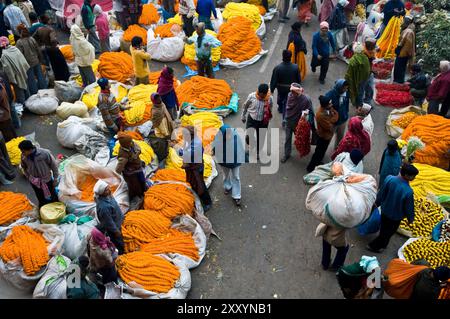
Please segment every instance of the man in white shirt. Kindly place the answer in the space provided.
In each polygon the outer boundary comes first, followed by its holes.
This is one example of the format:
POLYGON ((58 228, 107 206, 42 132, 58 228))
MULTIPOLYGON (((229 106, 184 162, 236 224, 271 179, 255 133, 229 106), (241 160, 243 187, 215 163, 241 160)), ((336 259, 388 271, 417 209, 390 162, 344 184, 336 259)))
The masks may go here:
POLYGON ((6 7, 4 10, 4 21, 6 25, 12 32, 16 37, 20 37, 20 35, 17 29, 17 27, 20 23, 24 24, 28 29, 30 26, 21 9, 16 6, 12 5, 12 0, 5 0, 5 3, 6 7))

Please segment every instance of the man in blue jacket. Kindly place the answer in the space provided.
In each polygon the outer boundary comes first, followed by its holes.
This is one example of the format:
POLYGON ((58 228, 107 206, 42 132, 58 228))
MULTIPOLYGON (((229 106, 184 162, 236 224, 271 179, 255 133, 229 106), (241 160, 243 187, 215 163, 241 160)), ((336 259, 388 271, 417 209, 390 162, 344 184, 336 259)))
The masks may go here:
POLYGON ((333 52, 336 51, 336 45, 331 32, 329 30, 329 24, 324 20, 320 25, 320 31, 313 34, 312 46, 313 54, 311 64, 312 72, 316 72, 316 67, 320 66, 320 73, 319 82, 324 85, 329 65, 330 49, 331 45, 333 52))
POLYGON ((339 119, 335 124, 335 149, 344 136, 346 127, 347 121, 349 117, 349 107, 348 84, 345 79, 338 79, 335 83, 335 85, 333 89, 326 93, 325 97, 326 96, 330 98, 332 102, 333 108, 337 111, 339 115, 339 119))
POLYGON ((400 176, 387 176, 377 195, 376 201, 376 205, 381 207, 381 225, 378 237, 368 244, 367 249, 378 254, 388 246, 390 239, 397 230, 403 218, 406 217, 410 225, 414 220, 414 196, 413 191, 409 184, 409 182, 413 181, 419 172, 416 167, 410 164, 404 164, 400 171, 400 176))
POLYGON ((205 23, 205 27, 210 30, 215 31, 211 22, 211 14, 213 15, 215 19, 217 19, 217 15, 215 7, 213 0, 199 0, 197 4, 196 10, 199 16, 197 21, 205 23))

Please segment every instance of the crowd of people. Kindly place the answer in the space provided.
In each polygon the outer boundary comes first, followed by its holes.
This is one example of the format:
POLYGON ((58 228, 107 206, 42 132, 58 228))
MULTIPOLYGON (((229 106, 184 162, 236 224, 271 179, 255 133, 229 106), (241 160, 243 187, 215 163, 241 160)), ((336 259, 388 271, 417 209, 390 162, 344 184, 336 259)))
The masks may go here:
MULTIPOLYGON (((428 100, 428 113, 446 116, 450 105, 450 61, 442 61, 439 67, 440 73, 432 79, 422 71, 420 64, 415 63, 415 31, 413 18, 406 15, 401 0, 389 0, 383 8, 384 16, 380 33, 352 44, 347 29, 347 11, 355 7, 356 1, 339 0, 336 5, 333 1, 324 0, 320 12, 320 29, 312 35, 312 43, 306 43, 302 35, 302 27, 308 25, 315 11, 315 1, 301 0, 293 3, 298 9, 298 20, 292 24, 286 48, 282 53, 282 62, 274 68, 269 83, 262 83, 242 103, 241 119, 247 130, 253 129, 256 133, 257 161, 260 155, 271 119, 275 93, 278 112, 281 114, 284 133, 282 164, 292 157, 292 138, 301 119, 305 119, 311 127, 311 143, 315 148, 306 169, 309 174, 322 165, 331 141, 335 139, 330 160, 343 162, 352 172, 363 173, 362 161, 372 149, 374 124, 370 113, 374 108, 374 77, 372 66, 377 51, 376 38, 380 37, 393 16, 405 16, 397 49, 393 74, 394 83, 410 83, 411 93, 418 105, 428 100), (315 73, 320 68, 318 82, 325 86, 330 62, 347 45, 352 47, 353 56, 349 59, 346 74, 332 82, 328 91, 314 102, 303 87, 309 72, 315 73), (306 60, 309 47, 312 54, 309 68, 306 60), (412 71, 408 77, 408 63, 412 71)), ((52 85, 49 76, 50 70, 54 80, 68 81, 70 74, 67 63, 58 47, 58 38, 48 11, 47 1, 21 1, 17 7, 9 0, 5 0, 5 8, 0 11, 0 67, 0 182, 7 185, 16 177, 4 147, 5 143, 16 137, 21 124, 15 105, 24 104, 28 97, 52 85)), ((148 188, 140 155, 142 149, 125 132, 121 113, 130 107, 117 100, 111 90, 110 80, 106 78, 97 79, 91 64, 98 55, 111 50, 109 39, 110 30, 107 17, 99 5, 93 5, 91 0, 85 0, 81 12, 84 30, 75 24, 70 27, 70 43, 84 87, 96 82, 100 88, 97 107, 111 137, 116 137, 120 146, 116 171, 126 182, 130 199, 142 197, 148 188)), ((411 224, 414 220, 414 199, 412 189, 409 184, 419 172, 409 160, 402 159, 396 140, 391 140, 380 158, 379 187, 375 205, 381 208, 381 223, 379 235, 366 247, 370 252, 379 253, 387 247, 401 220, 406 217, 411 224)), ((117 280, 117 273, 114 268, 114 258, 125 252, 121 230, 123 215, 107 183, 99 180, 94 187, 97 216, 100 223, 89 236, 89 257, 78 259, 79 266, 101 275, 103 284, 117 280)), ((169 147, 174 144, 173 133, 180 115, 180 107, 173 83, 174 69, 165 65, 158 80, 158 91, 147 98, 152 104, 152 130, 149 142, 163 168, 169 147)), ((220 41, 205 32, 212 28, 211 15, 217 18, 214 2, 210 0, 199 0, 195 6, 193 0, 180 0, 179 7, 186 43, 195 45, 198 75, 214 78, 211 49, 221 45, 220 41), (198 23, 193 25, 194 13, 198 13, 198 23)), ((51 152, 25 140, 19 144, 22 171, 35 192, 40 207, 59 200, 54 187, 58 184, 58 165, 51 152)), ((244 144, 234 128, 224 124, 215 137, 214 152, 223 170, 223 187, 226 195, 230 194, 236 205, 241 206, 240 166, 248 161, 250 139, 256 137, 248 133, 244 144), (226 156, 231 149, 234 156, 226 156)), ((353 266, 344 266, 349 247, 345 229, 327 225, 321 231, 323 242, 322 268, 338 271, 338 278, 345 295, 355 297, 355 287, 344 287, 350 275, 370 274, 377 265, 376 259, 364 259, 353 266), (335 259, 331 262, 332 246, 338 250, 335 259)), ((184 147, 180 150, 187 181, 200 198, 206 213, 214 204, 204 180, 203 144, 194 126, 188 126, 184 147)), ((146 51, 142 37, 134 36, 130 48, 134 71, 133 85, 149 84, 151 57, 146 51)), ((114 0, 114 11, 118 22, 126 29, 128 25, 136 24, 141 11, 141 4, 135 0, 114 0)), ((98 289, 87 282, 80 291, 73 291, 67 296, 75 298, 91 298, 99 295, 98 289)), ((175 15, 174 0, 162 0, 164 22, 175 15)), ((288 1, 281 1, 279 23, 287 23, 288 1)), ((448 271, 437 272, 423 274, 435 280, 448 280, 448 271)), ((420 296, 424 292, 418 291, 415 295, 420 296)))

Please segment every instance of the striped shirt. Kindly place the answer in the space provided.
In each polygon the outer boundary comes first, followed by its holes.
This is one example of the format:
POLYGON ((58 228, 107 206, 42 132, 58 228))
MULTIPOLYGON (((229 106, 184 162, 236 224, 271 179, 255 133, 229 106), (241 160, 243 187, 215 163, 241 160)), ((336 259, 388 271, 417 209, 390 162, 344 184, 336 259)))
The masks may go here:
MULTIPOLYGON (((264 117, 264 110, 265 100, 262 101, 258 99, 257 100, 256 93, 254 92, 250 94, 249 95, 246 101, 243 106, 243 110, 241 118, 243 120, 247 118, 247 114, 250 115, 253 120, 258 121, 262 121, 264 117)), ((269 99, 270 107, 272 110, 273 103, 273 99, 271 95, 269 99)))

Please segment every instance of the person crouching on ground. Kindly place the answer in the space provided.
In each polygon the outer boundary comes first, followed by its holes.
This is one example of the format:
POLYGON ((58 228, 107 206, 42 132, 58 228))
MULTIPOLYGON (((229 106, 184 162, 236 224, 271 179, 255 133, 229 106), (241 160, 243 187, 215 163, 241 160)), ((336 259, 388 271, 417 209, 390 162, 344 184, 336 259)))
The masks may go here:
POLYGON ((121 232, 121 228, 124 217, 119 205, 113 197, 109 185, 105 182, 100 180, 95 184, 94 189, 96 208, 96 212, 99 223, 97 227, 102 233, 109 237, 116 247, 118 249, 119 255, 124 253, 124 241, 121 232))
POLYGON ((231 195, 237 206, 241 206, 241 193, 240 170, 241 164, 245 162, 245 150, 241 139, 236 130, 225 124, 221 126, 220 130, 215 137, 214 144, 214 153, 219 164, 222 168, 223 174, 223 183, 225 191, 225 195, 228 195, 231 191, 231 195))
POLYGON ((183 132, 185 145, 180 154, 183 158, 183 164, 182 168, 186 171, 186 180, 187 182, 197 194, 200 197, 205 213, 212 207, 212 201, 208 190, 204 181, 204 172, 203 149, 202 143, 195 133, 195 128, 192 126, 187 126, 183 132))
POLYGON ((35 193, 39 203, 39 208, 49 203, 56 202, 59 200, 55 191, 55 187, 57 184, 59 175, 58 170, 58 166, 55 159, 48 149, 37 148, 30 140, 21 141, 18 146, 22 153, 21 162, 21 166, 24 172, 25 177, 28 179, 35 193))
POLYGON ((118 163, 115 170, 118 174, 122 174, 128 187, 128 192, 130 201, 136 197, 143 197, 147 188, 143 168, 145 165, 140 158, 141 150, 139 146, 134 142, 130 136, 123 132, 118 132, 118 139, 120 146, 118 154, 118 163))

